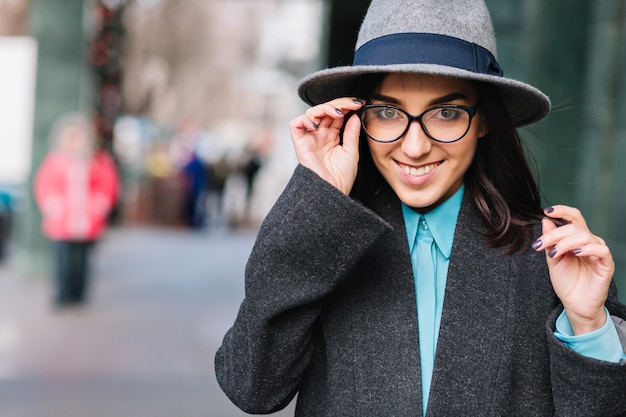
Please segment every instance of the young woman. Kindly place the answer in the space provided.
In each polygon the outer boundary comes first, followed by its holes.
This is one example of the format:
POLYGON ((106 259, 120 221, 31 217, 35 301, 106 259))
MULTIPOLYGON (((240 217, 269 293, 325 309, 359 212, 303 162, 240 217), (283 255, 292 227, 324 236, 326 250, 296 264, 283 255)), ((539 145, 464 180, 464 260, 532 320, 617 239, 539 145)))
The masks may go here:
POLYGON ((237 318, 216 356, 216 372, 221 386, 234 403, 250 413, 268 413, 282 408, 297 394, 297 416, 626 416, 626 357, 620 335, 625 329, 626 308, 618 303, 612 279, 615 264, 604 241, 590 232, 579 210, 559 204, 542 210, 540 196, 514 128, 544 117, 550 108, 546 95, 526 84, 504 78, 495 58, 493 31, 485 5, 477 1, 374 0, 361 27, 354 65, 321 71, 302 80, 299 93, 312 107, 291 122, 290 129, 300 165, 261 229, 246 270, 246 295, 237 318))

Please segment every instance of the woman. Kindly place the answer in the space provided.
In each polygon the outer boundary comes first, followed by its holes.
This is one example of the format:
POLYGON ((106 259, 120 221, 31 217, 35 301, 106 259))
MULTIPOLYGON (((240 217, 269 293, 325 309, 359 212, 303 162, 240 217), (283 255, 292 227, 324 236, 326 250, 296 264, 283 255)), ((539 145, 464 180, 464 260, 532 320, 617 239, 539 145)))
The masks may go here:
POLYGON ((558 205, 541 210, 538 188, 527 165, 515 128, 546 116, 550 106, 547 96, 529 85, 505 78, 495 58, 493 29, 485 5, 477 1, 373 0, 361 27, 353 66, 320 71, 302 80, 299 93, 312 107, 291 122, 290 129, 300 165, 262 227, 246 270, 246 298, 216 357, 216 372, 221 386, 235 404, 251 413, 268 413, 282 408, 298 393, 297 416, 615 416, 626 415, 626 356, 620 339, 626 308, 618 303, 612 278, 615 264, 603 240, 591 233, 578 209, 558 205))
POLYGON ((54 242, 55 280, 56 291, 54 301, 57 307, 74 306, 85 303, 88 292, 89 257, 92 245, 105 231, 108 216, 114 205, 118 194, 118 177, 115 165, 111 157, 104 151, 94 149, 95 133, 91 122, 81 115, 69 115, 60 119, 53 128, 51 136, 53 149, 44 159, 37 172, 34 183, 35 198, 42 215, 42 231, 47 238, 54 242))

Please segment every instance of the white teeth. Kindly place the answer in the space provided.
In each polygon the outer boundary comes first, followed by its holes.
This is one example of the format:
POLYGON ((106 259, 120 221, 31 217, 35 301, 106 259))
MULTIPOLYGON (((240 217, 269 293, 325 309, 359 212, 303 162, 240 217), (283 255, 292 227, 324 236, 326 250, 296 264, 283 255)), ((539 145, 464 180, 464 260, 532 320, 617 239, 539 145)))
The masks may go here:
POLYGON ((422 176, 427 174, 431 172, 437 165, 438 164, 430 164, 432 165, 423 166, 418 168, 406 166, 407 165, 402 165, 402 168, 405 173, 405 174, 413 176, 422 176))

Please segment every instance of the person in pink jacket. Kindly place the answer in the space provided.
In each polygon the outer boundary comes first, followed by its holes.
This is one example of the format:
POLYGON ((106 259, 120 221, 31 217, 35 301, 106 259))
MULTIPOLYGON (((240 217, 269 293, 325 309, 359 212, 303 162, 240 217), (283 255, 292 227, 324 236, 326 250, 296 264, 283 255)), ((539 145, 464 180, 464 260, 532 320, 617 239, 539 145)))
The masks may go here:
POLYGON ((89 255, 93 242, 97 240, 106 229, 108 216, 116 201, 119 181, 116 166, 107 152, 95 149, 95 131, 90 121, 82 116, 69 115, 60 119, 52 130, 51 139, 52 148, 37 171, 34 182, 34 193, 36 202, 42 214, 42 232, 55 245, 55 281, 56 287, 55 302, 57 306, 63 306, 80 304, 85 301, 88 284, 89 255))

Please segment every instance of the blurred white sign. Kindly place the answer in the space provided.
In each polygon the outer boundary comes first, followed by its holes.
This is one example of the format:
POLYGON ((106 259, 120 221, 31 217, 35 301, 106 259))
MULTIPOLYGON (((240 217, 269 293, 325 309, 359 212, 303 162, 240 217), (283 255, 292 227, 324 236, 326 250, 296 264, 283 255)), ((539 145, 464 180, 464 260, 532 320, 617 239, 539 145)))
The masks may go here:
POLYGON ((25 183, 30 171, 32 143, 36 74, 37 44, 33 38, 25 37, 0 37, 0 184, 12 184, 19 185, 25 183))

